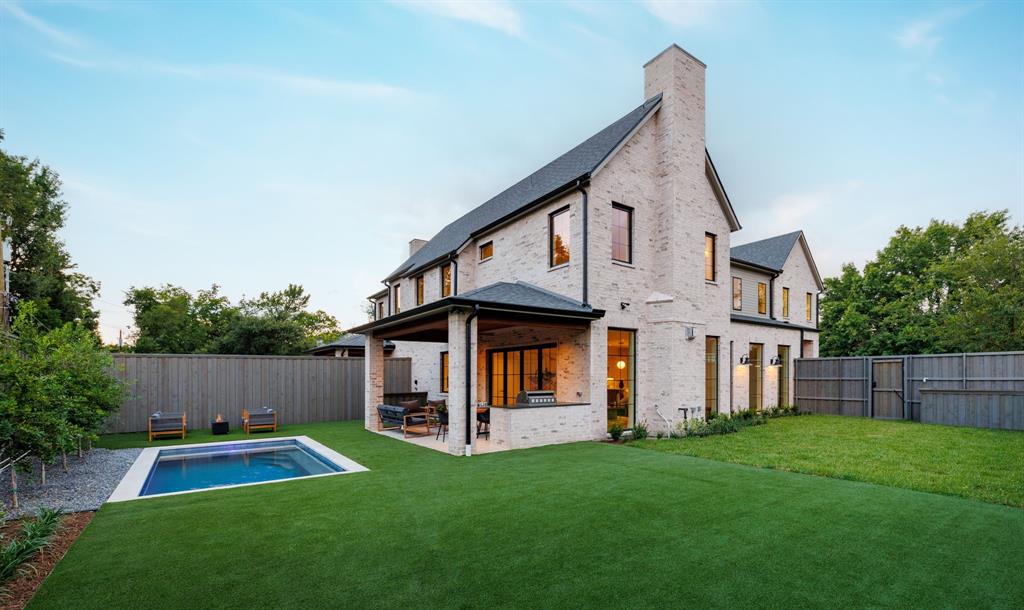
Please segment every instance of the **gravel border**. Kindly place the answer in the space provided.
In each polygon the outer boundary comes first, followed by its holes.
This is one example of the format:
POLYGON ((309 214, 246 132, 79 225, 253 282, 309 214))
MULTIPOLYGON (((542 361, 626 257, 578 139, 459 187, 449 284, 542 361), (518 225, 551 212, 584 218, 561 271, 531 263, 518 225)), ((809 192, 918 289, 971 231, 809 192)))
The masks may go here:
MULTIPOLYGON (((65 473, 60 461, 47 467, 47 480, 45 486, 40 484, 40 466, 38 460, 33 460, 31 473, 18 472, 19 510, 8 512, 8 518, 34 514, 41 508, 59 509, 68 512, 89 511, 96 510, 106 501, 143 449, 129 449, 113 450, 94 448, 79 458, 75 455, 68 455, 69 472, 65 473)), ((6 510, 10 511, 11 501, 11 490, 10 473, 6 471, 0 475, 0 500, 6 510)))

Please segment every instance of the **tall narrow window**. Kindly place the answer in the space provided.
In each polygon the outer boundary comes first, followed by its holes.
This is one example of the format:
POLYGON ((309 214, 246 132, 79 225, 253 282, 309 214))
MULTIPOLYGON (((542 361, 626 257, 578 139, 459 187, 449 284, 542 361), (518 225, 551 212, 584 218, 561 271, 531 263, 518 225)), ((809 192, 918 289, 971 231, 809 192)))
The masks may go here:
POLYGON ((571 243, 569 207, 551 214, 549 218, 549 266, 553 267, 568 263, 570 259, 570 251, 571 243))
POLYGON ((415 282, 416 296, 416 305, 418 306, 423 304, 425 299, 425 286, 424 275, 416 276, 415 282))
POLYGON ((777 406, 788 406, 792 404, 790 398, 790 347, 787 345, 778 345, 778 355, 781 361, 781 367, 779 368, 778 387, 778 399, 777 406))
POLYGON ((718 395, 719 391, 718 382, 718 365, 719 337, 707 336, 705 342, 705 419, 709 419, 712 414, 718 414, 718 395))
POLYGON ((376 303, 376 319, 384 319, 384 301, 382 300, 376 303))
POLYGON ((395 284, 393 291, 393 298, 394 302, 393 309, 394 313, 396 314, 400 313, 401 309, 401 284, 395 284))
POLYGON ((609 429, 616 425, 626 428, 630 426, 635 412, 635 389, 636 373, 635 369, 636 341, 636 332, 631 330, 608 329, 607 352, 607 425, 609 429))
POLYGON ((481 261, 487 260, 493 257, 493 242, 489 241, 481 245, 479 249, 479 257, 481 261))
POLYGON ((732 309, 738 311, 742 309, 742 279, 738 277, 732 277, 732 309))
POLYGON ((763 399, 763 360, 764 344, 751 343, 749 353, 749 409, 758 411, 762 409, 763 399))
POLYGON ((767 308, 767 285, 762 282, 757 283, 758 299, 758 314, 766 314, 767 308))
POLYGON ((808 292, 805 296, 805 315, 808 322, 812 320, 812 294, 808 292))
POLYGON ((445 393, 449 392, 449 352, 445 351, 440 353, 440 392, 445 393))
POLYGON ((710 233, 705 233, 704 253, 705 269, 705 281, 715 281, 716 277, 716 236, 710 233))
POLYGON ((783 318, 788 319, 790 314, 789 313, 789 287, 782 287, 782 304, 783 318))
POLYGON ((633 263, 632 235, 633 227, 633 212, 632 208, 617 204, 613 204, 612 215, 612 256, 613 260, 626 263, 633 263))
POLYGON ((451 296, 452 292, 452 266, 450 263, 442 266, 440 274, 441 276, 441 298, 451 296))

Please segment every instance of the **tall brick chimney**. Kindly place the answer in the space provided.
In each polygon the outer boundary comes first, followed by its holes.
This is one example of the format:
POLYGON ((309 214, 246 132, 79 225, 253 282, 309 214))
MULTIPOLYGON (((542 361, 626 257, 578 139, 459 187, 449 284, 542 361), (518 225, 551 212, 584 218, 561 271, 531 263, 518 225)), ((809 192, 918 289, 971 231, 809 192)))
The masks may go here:
POLYGON ((702 251, 706 221, 701 215, 701 202, 707 191, 707 179, 705 173, 705 64, 674 43, 644 65, 646 99, 662 93, 661 107, 655 117, 657 156, 656 179, 659 186, 660 211, 655 238, 659 250, 667 255, 665 262, 657 271, 659 284, 672 288, 671 293, 676 297, 674 308, 683 319, 690 319, 695 312, 683 312, 681 295, 696 294, 703 288, 702 257, 693 254, 702 251))
POLYGON ((419 239, 412 239, 409 243, 409 257, 413 256, 417 252, 427 243, 427 240, 419 239))

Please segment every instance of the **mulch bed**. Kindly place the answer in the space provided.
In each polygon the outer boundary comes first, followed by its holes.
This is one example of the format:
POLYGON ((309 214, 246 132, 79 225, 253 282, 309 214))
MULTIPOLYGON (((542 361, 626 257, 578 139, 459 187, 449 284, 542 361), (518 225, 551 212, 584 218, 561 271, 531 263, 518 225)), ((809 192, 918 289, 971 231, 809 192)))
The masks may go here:
MULTIPOLYGON (((65 515, 63 522, 52 538, 50 545, 28 561, 34 568, 6 583, 7 596, 0 598, 0 610, 21 610, 26 606, 42 583, 92 519, 95 512, 78 512, 65 515)), ((5 536, 14 536, 20 529, 20 523, 12 520, 4 529, 5 536)))

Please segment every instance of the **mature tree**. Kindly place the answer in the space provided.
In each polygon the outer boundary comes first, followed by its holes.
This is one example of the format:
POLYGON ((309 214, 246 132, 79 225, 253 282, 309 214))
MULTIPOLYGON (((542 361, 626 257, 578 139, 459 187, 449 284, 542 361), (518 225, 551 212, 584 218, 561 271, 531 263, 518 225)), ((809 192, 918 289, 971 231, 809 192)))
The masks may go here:
POLYGON ((208 290, 200 290, 194 295, 182 288, 170 285, 165 285, 158 288, 146 287, 129 289, 123 304, 133 307, 136 332, 134 350, 143 353, 200 353, 209 351, 212 343, 227 332, 229 326, 239 315, 238 309, 219 293, 219 287, 215 284, 208 290))
POLYGON ((821 300, 822 355, 875 355, 1024 349, 1021 312, 1024 299, 1021 264, 1024 241, 1020 227, 1009 227, 1008 211, 974 213, 961 225, 934 220, 925 228, 900 227, 885 248, 859 272, 852 264, 844 265, 841 276, 827 279, 821 300))
POLYGON ((16 312, 20 304, 35 302, 35 320, 46 328, 56 328, 67 322, 77 322, 92 330, 97 327, 98 313, 91 307, 92 299, 98 294, 99 286, 94 280, 76 271, 63 242, 58 239, 57 232, 65 225, 67 205, 61 198, 61 183, 58 175, 40 162, 0 151, 0 234, 11 239, 10 287, 16 312))
POLYGON ((309 297, 301 286, 291 284, 284 290, 273 293, 262 293, 254 299, 242 299, 236 306, 220 294, 217 286, 192 294, 180 287, 166 285, 159 288, 131 288, 124 303, 134 308, 136 330, 134 351, 145 353, 199 353, 288 355, 300 353, 326 339, 336 337, 339 332, 337 320, 322 311, 308 311, 309 297))

